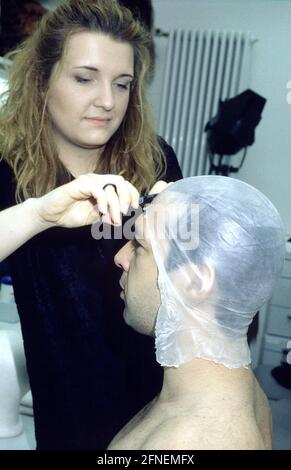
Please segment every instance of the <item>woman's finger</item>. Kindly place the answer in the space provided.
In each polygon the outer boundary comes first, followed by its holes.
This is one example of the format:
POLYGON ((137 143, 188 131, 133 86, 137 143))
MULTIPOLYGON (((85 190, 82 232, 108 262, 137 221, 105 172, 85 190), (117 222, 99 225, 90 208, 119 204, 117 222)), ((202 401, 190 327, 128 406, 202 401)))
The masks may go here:
POLYGON ((101 214, 106 214, 108 210, 107 198, 105 193, 103 189, 100 187, 94 185, 94 186, 92 189, 92 195, 96 200, 98 209, 101 214))
MULTIPOLYGON (((121 223, 121 207, 120 200, 117 193, 116 193, 115 189, 111 184, 104 189, 105 196, 106 194, 108 209, 113 223, 120 225, 121 223)), ((117 184, 116 187, 118 188, 117 184)))
POLYGON ((131 202, 131 196, 129 191, 125 180, 124 179, 121 183, 116 185, 116 190, 120 203, 120 207, 121 211, 123 214, 127 214, 129 206, 131 202))
POLYGON ((126 183, 130 196, 130 204, 134 209, 138 209, 139 207, 139 199, 140 195, 138 191, 130 182, 126 181, 124 182, 126 183))
POLYGON ((103 214, 107 213, 107 199, 102 187, 99 181, 90 177, 89 175, 82 175, 66 185, 69 196, 74 200, 81 200, 88 199, 93 197, 96 201, 97 205, 99 211, 103 214))
POLYGON ((97 203, 98 210, 103 214, 105 214, 109 211, 113 223, 120 224, 121 222, 121 212, 127 214, 130 205, 137 209, 138 207, 139 193, 135 187, 121 176, 119 175, 105 175, 87 174, 79 177, 74 180, 72 190, 74 194, 70 194, 77 199, 85 199, 93 196, 97 203))
POLYGON ((161 180, 157 182, 156 182, 152 188, 151 189, 149 193, 149 194, 153 194, 162 192, 168 185, 168 183, 162 180, 161 180))
POLYGON ((120 209, 122 213, 126 215, 128 213, 129 205, 137 209, 138 208, 139 194, 137 190, 130 182, 126 181, 123 177, 115 175, 106 175, 106 181, 109 180, 109 181, 105 186, 110 188, 110 185, 115 186, 116 192, 118 196, 120 204, 120 209))

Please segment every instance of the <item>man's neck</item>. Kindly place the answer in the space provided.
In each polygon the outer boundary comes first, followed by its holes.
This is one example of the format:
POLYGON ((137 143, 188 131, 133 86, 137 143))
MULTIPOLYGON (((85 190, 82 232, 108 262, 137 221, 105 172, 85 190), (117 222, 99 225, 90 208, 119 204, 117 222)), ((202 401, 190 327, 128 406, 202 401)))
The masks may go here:
POLYGON ((184 364, 177 368, 172 367, 164 369, 164 380, 162 390, 158 398, 158 402, 165 405, 170 404, 177 406, 181 405, 183 408, 189 406, 196 406, 204 413, 209 403, 217 405, 217 413, 220 413, 219 406, 221 404, 225 406, 228 399, 235 407, 236 403, 240 405, 248 398, 253 385, 253 373, 248 369, 244 368, 230 369, 220 364, 215 363, 211 361, 195 358, 191 362, 184 364))

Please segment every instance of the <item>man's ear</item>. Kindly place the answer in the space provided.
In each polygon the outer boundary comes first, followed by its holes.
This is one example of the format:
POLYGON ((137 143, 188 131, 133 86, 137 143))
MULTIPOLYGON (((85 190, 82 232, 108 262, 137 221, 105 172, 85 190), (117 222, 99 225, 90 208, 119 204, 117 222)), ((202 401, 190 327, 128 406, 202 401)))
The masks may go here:
POLYGON ((215 272, 213 267, 210 264, 206 263, 202 265, 191 265, 191 281, 188 286, 188 293, 194 302, 200 302, 206 300, 210 295, 213 290, 215 278, 215 272), (197 278, 193 278, 193 274, 195 277, 197 278))

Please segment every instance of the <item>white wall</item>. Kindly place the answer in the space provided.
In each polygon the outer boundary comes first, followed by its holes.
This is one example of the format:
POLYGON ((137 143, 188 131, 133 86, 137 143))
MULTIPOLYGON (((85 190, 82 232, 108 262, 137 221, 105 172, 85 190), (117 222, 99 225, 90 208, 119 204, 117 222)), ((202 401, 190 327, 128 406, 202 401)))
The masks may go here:
MULTIPOLYGON (((250 31, 258 38, 258 42, 254 45, 254 61, 252 67, 250 88, 268 99, 262 114, 262 119, 256 130, 256 141, 249 151, 243 167, 238 175, 239 178, 255 186, 269 197, 278 209, 285 222, 287 233, 291 235, 291 107, 287 103, 287 83, 291 78, 291 1, 283 0, 237 0, 233 1, 215 0, 153 0, 156 27, 166 31, 173 27, 198 28, 208 28, 250 31)), ((158 65, 156 79, 160 83, 154 83, 152 93, 154 97, 155 109, 158 109, 162 79, 161 71, 165 50, 159 48, 158 65)), ((233 157, 232 163, 236 163, 237 157, 233 157)))

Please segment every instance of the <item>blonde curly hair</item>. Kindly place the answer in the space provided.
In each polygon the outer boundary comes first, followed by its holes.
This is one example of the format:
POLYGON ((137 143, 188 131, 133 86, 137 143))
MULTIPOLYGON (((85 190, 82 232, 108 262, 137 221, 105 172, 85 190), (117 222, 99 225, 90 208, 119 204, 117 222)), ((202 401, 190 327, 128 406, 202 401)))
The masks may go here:
POLYGON ((39 197, 59 185, 68 182, 72 177, 58 157, 57 149, 53 142, 51 125, 47 110, 48 89, 53 66, 63 58, 69 38, 74 34, 82 31, 101 32, 117 40, 126 42, 132 45, 134 52, 134 73, 135 79, 130 94, 128 109, 121 125, 114 135, 105 145, 95 170, 99 174, 111 173, 121 175, 132 183, 141 191, 148 191, 157 179, 162 177, 166 170, 165 158, 152 123, 152 118, 146 98, 146 93, 150 72, 150 53, 151 37, 139 22, 134 20, 130 11, 115 0, 67 0, 54 10, 45 14, 35 32, 16 49, 9 54, 12 64, 8 71, 8 85, 7 97, 0 111, 0 149, 1 155, 14 171, 17 183, 15 198, 19 202, 29 197, 39 197))

